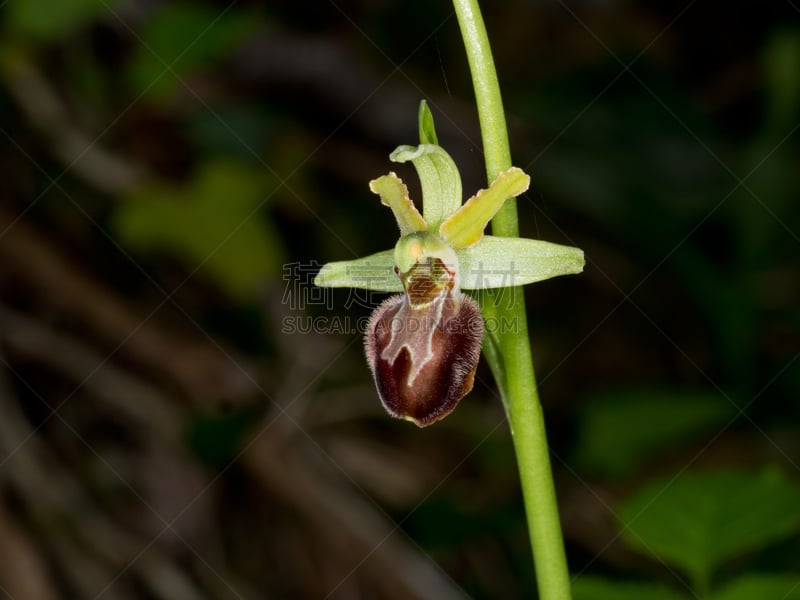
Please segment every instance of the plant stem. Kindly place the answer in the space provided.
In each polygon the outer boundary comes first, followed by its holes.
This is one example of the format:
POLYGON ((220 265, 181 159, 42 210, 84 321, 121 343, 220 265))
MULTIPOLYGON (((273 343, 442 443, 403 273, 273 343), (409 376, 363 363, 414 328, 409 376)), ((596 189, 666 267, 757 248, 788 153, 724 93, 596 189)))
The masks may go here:
MULTIPOLYGON (((487 345, 494 343, 495 347, 485 353, 503 396, 515 448, 533 555, 539 596, 543 600, 568 600, 572 597, 546 436, 544 419, 536 384, 528 332, 524 299, 521 286, 502 290, 502 303, 494 294, 484 294, 481 302, 486 318, 495 317, 494 323, 512 323, 517 326, 499 332, 494 340, 488 340, 487 345)), ((488 181, 492 181, 500 172, 512 166, 506 124, 500 91, 489 42, 477 0, 453 0, 471 71, 479 115, 488 181)), ((518 236, 518 222, 516 199, 509 199, 492 221, 492 233, 498 236, 518 236)))

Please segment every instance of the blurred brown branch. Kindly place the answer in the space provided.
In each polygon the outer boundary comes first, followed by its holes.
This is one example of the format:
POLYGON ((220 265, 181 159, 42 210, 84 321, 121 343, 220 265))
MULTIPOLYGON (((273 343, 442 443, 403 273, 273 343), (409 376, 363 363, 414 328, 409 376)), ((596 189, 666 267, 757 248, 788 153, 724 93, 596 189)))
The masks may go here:
POLYGON ((16 102, 16 106, 31 126, 46 140, 52 152, 63 164, 66 169, 85 180, 87 184, 110 196, 120 196, 130 192, 145 179, 145 168, 115 154, 98 142, 102 134, 93 136, 77 123, 75 117, 54 88, 42 75, 30 60, 17 51, 11 51, 7 48, 3 58, 0 62, 0 77, 4 86, 16 102))
POLYGON ((233 359, 230 354, 203 339, 192 339, 164 333, 151 319, 167 299, 146 314, 137 311, 115 291, 69 260, 68 254, 27 224, 24 219, 14 217, 0 207, 0 231, 5 232, 0 241, 0 262, 5 266, 0 272, 0 280, 25 291, 40 308, 55 312, 98 339, 112 355, 116 353, 143 366, 147 371, 166 378, 192 401, 202 403, 225 401, 233 402, 252 396, 256 389, 255 381, 242 361, 233 359))

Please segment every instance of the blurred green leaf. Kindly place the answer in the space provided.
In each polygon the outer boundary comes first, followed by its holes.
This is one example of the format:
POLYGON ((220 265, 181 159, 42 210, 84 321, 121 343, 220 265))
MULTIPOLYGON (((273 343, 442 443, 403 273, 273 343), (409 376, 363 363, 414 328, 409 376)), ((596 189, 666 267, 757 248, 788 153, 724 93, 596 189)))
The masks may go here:
POLYGON ((580 577, 573 585, 573 600, 687 600, 685 596, 657 584, 643 582, 621 581, 615 581, 598 577, 580 577))
POLYGON ((750 574, 741 577, 728 584, 712 596, 713 600, 743 600, 766 599, 795 600, 800 599, 800 574, 790 575, 785 574, 775 575, 750 574))
POLYGON ((225 291, 239 298, 250 298, 257 290, 257 286, 280 272, 283 261, 283 252, 277 234, 258 211, 268 192, 263 173, 235 162, 218 161, 207 163, 187 185, 157 184, 140 189, 117 208, 113 221, 114 228, 122 242, 135 249, 145 251, 165 251, 173 253, 184 262, 190 271, 199 269, 225 291))
MULTIPOLYGON (((215 106, 213 113, 201 106, 196 110, 186 112, 183 131, 199 155, 217 156, 222 155, 236 158, 246 162, 253 162, 256 156, 265 160, 273 169, 277 169, 275 162, 268 157, 261 156, 262 152, 282 149, 287 146, 285 133, 276 131, 277 124, 281 120, 281 116, 272 116, 258 108, 247 106, 215 106)), ((294 180, 296 185, 303 172, 296 174, 294 180)))
POLYGON ((728 400, 717 393, 701 391, 686 392, 661 389, 642 389, 608 392, 591 396, 584 401, 579 426, 578 445, 575 450, 575 460, 583 469, 603 475, 621 476, 629 474, 649 459, 669 451, 670 447, 693 439, 726 423, 735 409, 728 400))
POLYGON ((232 461, 236 459, 241 449, 242 439, 252 425, 258 421, 259 412, 251 408, 247 408, 229 413, 209 413, 197 414, 189 421, 185 436, 186 442, 190 448, 201 461, 210 466, 220 469, 228 467, 232 461))
POLYGON ((61 0, 54 2, 50 0, 9 0, 4 7, 10 27, 24 34, 30 35, 45 40, 50 40, 65 36, 85 26, 99 16, 108 15, 113 15, 114 7, 118 4, 118 0, 61 0))
POLYGON ((800 486, 775 469, 754 473, 730 470, 706 473, 688 473, 661 481, 641 491, 623 504, 620 510, 620 520, 625 527, 623 535, 630 545, 649 555, 653 554, 684 569, 691 575, 697 588, 704 589, 711 578, 713 570, 727 559, 778 540, 800 529, 800 486))
MULTIPOLYGON (((595 94, 585 87, 600 78, 614 77, 607 70, 588 70, 574 73, 564 81, 554 81, 535 90, 521 95, 511 100, 514 112, 523 116, 557 142, 557 146, 546 148, 537 156, 533 173, 536 189, 546 196, 557 198, 560 205, 571 206, 590 217, 597 227, 604 228, 644 249, 660 249, 665 242, 674 244, 686 218, 695 220, 704 216, 713 205, 711 200, 718 195, 719 166, 704 148, 698 144, 670 119, 664 119, 663 108, 639 87, 616 86, 587 106, 585 101, 595 94)), ((715 134, 708 121, 686 97, 675 93, 675 85, 663 79, 652 89, 692 131, 712 145, 715 134)))
POLYGON ((257 20, 252 13, 239 10, 227 11, 197 4, 168 5, 146 23, 140 35, 141 44, 129 67, 128 76, 135 92, 145 92, 156 100, 162 100, 180 85, 177 75, 182 76, 190 72, 209 67, 229 54, 244 37, 256 27, 257 20))
POLYGON ((765 49, 763 62, 769 106, 768 116, 772 119, 774 125, 786 126, 795 123, 800 103, 800 29, 787 29, 774 34, 769 41, 765 49))
POLYGON ((464 501, 460 494, 444 493, 430 498, 416 509, 412 518, 408 520, 407 526, 414 539, 426 547, 441 549, 457 545, 463 546, 517 531, 521 524, 516 506, 498 503, 477 508, 464 501))

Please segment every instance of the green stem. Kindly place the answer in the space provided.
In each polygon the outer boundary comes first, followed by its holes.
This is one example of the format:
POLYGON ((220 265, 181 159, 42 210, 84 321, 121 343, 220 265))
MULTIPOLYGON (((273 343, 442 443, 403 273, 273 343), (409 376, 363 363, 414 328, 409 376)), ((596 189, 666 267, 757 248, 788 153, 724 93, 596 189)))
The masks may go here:
MULTIPOLYGON (((569 579, 543 416, 535 380, 522 287, 501 290, 503 302, 494 294, 483 294, 481 303, 486 317, 494 323, 511 323, 516 326, 498 331, 493 340, 487 340, 486 346, 494 345, 486 355, 503 396, 516 452, 539 593, 541 600, 568 600, 571 596, 569 579)), ((505 119, 498 81, 487 35, 477 0, 453 0, 471 71, 479 115, 488 181, 492 181, 500 172, 512 166, 505 119)), ((491 222, 493 235, 514 237, 518 235, 518 219, 515 199, 509 199, 491 222)))

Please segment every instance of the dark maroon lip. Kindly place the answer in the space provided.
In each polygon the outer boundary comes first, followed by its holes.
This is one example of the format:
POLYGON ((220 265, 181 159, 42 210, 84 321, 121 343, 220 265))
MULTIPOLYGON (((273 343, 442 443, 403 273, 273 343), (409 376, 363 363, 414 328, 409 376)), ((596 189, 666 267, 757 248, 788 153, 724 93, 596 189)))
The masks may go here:
POLYGON ((392 296, 373 312, 366 333, 365 344, 366 354, 382 404, 391 416, 411 421, 421 427, 429 425, 447 416, 473 387, 483 332, 483 322, 479 307, 474 300, 445 286, 439 289, 439 293, 425 304, 412 304, 408 294, 392 296))

